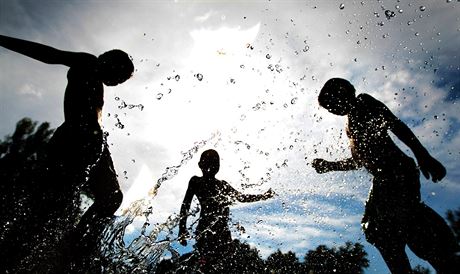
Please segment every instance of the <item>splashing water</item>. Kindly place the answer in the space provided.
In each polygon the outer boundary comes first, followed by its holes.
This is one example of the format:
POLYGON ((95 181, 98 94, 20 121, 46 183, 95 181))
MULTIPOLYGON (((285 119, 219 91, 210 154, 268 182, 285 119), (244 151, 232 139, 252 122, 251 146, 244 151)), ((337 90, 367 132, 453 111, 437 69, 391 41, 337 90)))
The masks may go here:
MULTIPOLYGON (((104 272, 113 273, 149 273, 155 270, 156 265, 160 258, 166 250, 172 250, 171 244, 178 239, 173 236, 173 229, 179 224, 180 216, 176 214, 169 216, 165 222, 154 226, 149 232, 147 228, 150 226, 149 219, 153 213, 151 205, 162 183, 171 179, 179 173, 180 168, 190 161, 199 150, 213 140, 217 143, 221 134, 217 132, 208 139, 195 143, 193 147, 182 153, 182 159, 178 165, 167 167, 152 189, 148 193, 148 197, 134 201, 121 215, 110 220, 102 233, 98 248, 101 257, 100 260, 104 262, 104 272), (130 241, 126 241, 126 235, 127 228, 139 217, 143 217, 145 221, 140 231, 140 235, 130 241)), ((199 211, 197 208, 188 213, 194 216, 199 211)))

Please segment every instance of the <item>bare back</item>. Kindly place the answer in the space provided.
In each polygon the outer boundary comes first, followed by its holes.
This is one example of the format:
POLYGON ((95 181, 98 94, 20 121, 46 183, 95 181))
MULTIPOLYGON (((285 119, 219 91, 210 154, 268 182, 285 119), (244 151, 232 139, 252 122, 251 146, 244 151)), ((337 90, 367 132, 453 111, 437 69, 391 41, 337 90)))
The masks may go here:
POLYGON ((350 139, 352 156, 354 160, 358 162, 374 175, 381 172, 387 172, 396 168, 401 163, 411 159, 393 142, 388 132, 395 118, 392 114, 383 104, 367 94, 362 94, 358 96, 358 102, 355 109, 348 114, 347 134, 350 139))
POLYGON ((207 226, 215 222, 219 222, 221 221, 227 223, 229 216, 229 206, 232 202, 232 187, 227 182, 219 180, 215 178, 208 178, 195 176, 190 181, 190 186, 194 191, 194 193, 198 199, 201 208, 200 217, 200 226, 207 226))
POLYGON ((74 126, 82 127, 86 127, 89 129, 99 128, 99 121, 101 117, 102 108, 104 103, 103 98, 103 82, 98 78, 97 71, 97 58, 91 54, 80 53, 80 57, 78 61, 70 66, 67 76, 68 82, 65 93, 64 102, 64 112, 66 124, 67 123, 74 126))

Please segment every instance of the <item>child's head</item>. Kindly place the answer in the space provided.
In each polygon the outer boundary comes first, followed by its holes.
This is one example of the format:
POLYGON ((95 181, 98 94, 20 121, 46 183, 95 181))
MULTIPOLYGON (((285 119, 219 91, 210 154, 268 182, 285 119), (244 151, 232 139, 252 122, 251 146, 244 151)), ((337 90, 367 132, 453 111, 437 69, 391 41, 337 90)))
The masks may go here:
POLYGON ((353 85, 348 81, 344 79, 338 78, 332 78, 326 82, 324 86, 321 90, 318 99, 319 104, 330 112, 337 115, 344 115, 348 114, 352 107, 356 99, 355 94, 355 89, 353 85))
POLYGON ((198 164, 203 173, 203 175, 209 175, 213 176, 216 175, 219 170, 220 166, 220 159, 219 155, 216 150, 211 149, 203 152, 201 156, 200 160, 198 164))
POLYGON ((131 59, 128 54, 118 49, 114 49, 109 51, 102 54, 98 57, 99 67, 103 83, 108 86, 114 86, 120 84, 124 82, 132 76, 134 70, 134 66, 131 59))

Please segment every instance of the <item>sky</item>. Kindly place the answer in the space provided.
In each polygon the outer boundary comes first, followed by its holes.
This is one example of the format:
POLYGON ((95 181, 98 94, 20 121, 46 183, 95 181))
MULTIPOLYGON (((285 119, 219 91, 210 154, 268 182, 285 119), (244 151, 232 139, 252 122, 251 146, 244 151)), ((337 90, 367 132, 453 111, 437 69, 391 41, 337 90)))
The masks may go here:
MULTIPOLYGON (((121 85, 105 88, 103 127, 109 134, 108 141, 125 199, 119 214, 137 200, 152 208, 151 223, 161 223, 178 212, 190 178, 201 173, 197 164, 201 151, 212 148, 220 153, 221 169, 217 176, 244 193, 261 193, 271 188, 278 194, 271 200, 249 204, 235 204, 231 209, 231 229, 234 236, 258 248, 264 257, 277 250, 296 252, 299 257, 320 244, 340 245, 349 240, 364 243, 371 262, 367 273, 388 273, 376 249, 366 243, 360 224, 366 198, 371 186, 371 177, 363 170, 316 175, 310 164, 315 157, 336 160, 350 156, 344 118, 332 115, 318 106, 317 97, 323 84, 333 76, 349 79, 360 93, 368 93, 384 103, 409 126, 431 154, 447 167, 447 176, 439 183, 435 184, 421 177, 422 200, 444 217, 446 210, 459 208, 460 182, 460 112, 458 106, 460 98, 460 65, 458 51, 460 44, 460 2, 455 0, 431 1, 414 0, 362 1, 145 1, 64 1, 0 0, 0 34, 38 42, 60 49, 98 55, 115 47, 130 53, 136 69, 133 77, 121 85)), ((0 47, 0 136, 11 134, 17 121, 25 117, 57 127, 63 122, 63 102, 67 68, 59 65, 47 65, 0 47)), ((412 264, 426 264, 410 255, 412 264)), ((396 143, 412 156, 411 152, 395 138, 396 143)), ((133 224, 128 234, 139 230, 133 224)), ((191 244, 178 252, 190 251, 191 244)))

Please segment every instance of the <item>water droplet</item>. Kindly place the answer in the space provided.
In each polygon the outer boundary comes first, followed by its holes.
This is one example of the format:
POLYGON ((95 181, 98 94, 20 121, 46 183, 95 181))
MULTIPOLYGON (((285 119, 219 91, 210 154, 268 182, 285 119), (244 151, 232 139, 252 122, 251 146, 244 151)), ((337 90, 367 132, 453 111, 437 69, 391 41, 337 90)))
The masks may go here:
POLYGON ((420 11, 425 11, 426 9, 426 7, 425 6, 421 6, 419 7, 420 11))
POLYGON ((163 93, 158 93, 156 98, 158 99, 156 100, 161 100, 163 96, 163 93))
POLYGON ((203 79, 203 75, 200 73, 198 73, 194 76, 200 81, 204 80, 203 79))
POLYGON ((118 101, 120 100, 120 97, 115 97, 115 100, 118 101))
POLYGON ((309 46, 307 45, 303 48, 303 52, 307 52, 309 50, 309 46))
POLYGON ((118 106, 119 109, 123 109, 127 107, 128 105, 124 102, 126 101, 121 101, 121 105, 118 106))
POLYGON ((385 10, 385 15, 388 20, 389 20, 395 16, 395 13, 393 11, 389 10, 385 10))
POLYGON ((343 10, 345 7, 344 3, 341 3, 339 7, 340 10, 343 10))
POLYGON ((230 81, 230 83, 235 84, 236 83, 235 79, 231 78, 230 81))
POLYGON ((416 31, 415 36, 419 36, 419 32, 417 32, 416 31))
POLYGON ((295 97, 291 99, 291 104, 295 104, 298 99, 299 98, 295 97))
POLYGON ((120 120, 118 120, 116 124, 114 125, 120 129, 124 129, 125 126, 122 124, 120 120))
POLYGON ((271 55, 270 54, 266 54, 266 59, 270 59, 271 57, 271 55))
POLYGON ((174 77, 176 81, 179 81, 180 79, 180 75, 177 75, 174 77))

